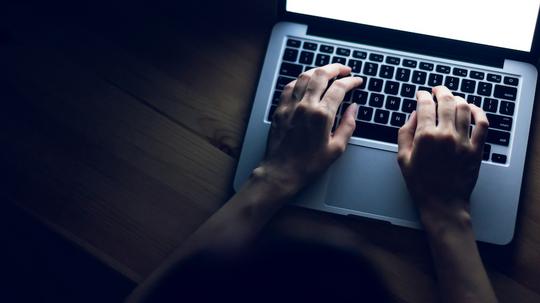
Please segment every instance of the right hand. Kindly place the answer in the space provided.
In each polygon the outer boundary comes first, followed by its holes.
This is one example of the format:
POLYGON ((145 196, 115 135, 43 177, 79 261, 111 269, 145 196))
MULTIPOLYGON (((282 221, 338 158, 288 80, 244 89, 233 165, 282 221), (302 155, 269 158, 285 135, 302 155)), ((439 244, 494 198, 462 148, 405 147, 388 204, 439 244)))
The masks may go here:
POLYGON ((407 123, 400 129, 398 139, 398 161, 409 190, 419 209, 422 221, 425 225, 431 223, 451 220, 470 219, 469 208, 469 199, 477 180, 483 152, 483 148, 489 124, 486 116, 482 109, 466 102, 463 98, 455 96, 444 86, 433 87, 433 94, 437 97, 438 107, 434 101, 432 95, 424 91, 418 91, 417 96, 418 101, 417 111, 413 113, 407 123), (469 132, 471 113, 475 121, 475 127, 469 139, 469 132))

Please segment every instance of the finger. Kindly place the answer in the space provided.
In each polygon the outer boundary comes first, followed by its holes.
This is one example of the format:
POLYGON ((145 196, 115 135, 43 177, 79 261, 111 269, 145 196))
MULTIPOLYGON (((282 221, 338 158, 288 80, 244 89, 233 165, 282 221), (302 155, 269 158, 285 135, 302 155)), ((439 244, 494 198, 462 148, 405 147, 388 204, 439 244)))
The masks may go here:
POLYGON ((460 97, 456 97, 456 120, 455 124, 456 130, 460 138, 464 141, 469 141, 469 129, 471 121, 471 110, 468 103, 464 99, 460 97))
POLYGON ((472 116, 475 122, 475 126, 471 136, 471 142, 474 148, 478 150, 478 149, 482 150, 488 132, 489 122, 485 113, 482 109, 473 104, 469 104, 471 110, 472 116))
POLYGON ((347 77, 334 81, 328 89, 325 94, 321 101, 321 105, 326 105, 331 113, 335 115, 336 112, 344 97, 346 93, 357 87, 361 85, 363 80, 358 77, 347 77))
POLYGON ((438 126, 442 128, 446 128, 455 129, 456 105, 455 98, 449 89, 444 86, 438 86, 433 88, 433 92, 437 99, 437 106, 438 126))
POLYGON ((325 66, 314 69, 310 80, 307 86, 303 99, 307 100, 308 102, 312 102, 316 103, 320 102, 322 96, 328 86, 329 81, 339 76, 344 76, 349 75, 351 71, 350 67, 339 64, 331 64, 325 66))
POLYGON ((339 125, 335 131, 332 139, 330 143, 331 144, 331 148, 336 155, 340 155, 345 149, 355 129, 356 125, 356 118, 358 110, 358 106, 355 102, 348 106, 348 107, 343 115, 339 125))
POLYGON ((282 92, 278 106, 279 107, 286 106, 290 104, 294 103, 294 101, 292 95, 297 82, 297 80, 293 80, 285 86, 282 92))
POLYGON ((300 74, 297 80, 293 90, 292 95, 294 101, 299 101, 303 98, 307 88, 309 82, 312 76, 315 69, 311 69, 300 74))
POLYGON ((416 132, 421 130, 430 128, 435 127, 435 118, 436 114, 435 103, 433 100, 432 95, 426 91, 418 91, 417 94, 417 127, 416 132))
POLYGON ((400 158, 405 156, 409 154, 412 148, 416 129, 417 125, 417 114, 414 110, 409 119, 400 129, 398 133, 398 157, 400 158))

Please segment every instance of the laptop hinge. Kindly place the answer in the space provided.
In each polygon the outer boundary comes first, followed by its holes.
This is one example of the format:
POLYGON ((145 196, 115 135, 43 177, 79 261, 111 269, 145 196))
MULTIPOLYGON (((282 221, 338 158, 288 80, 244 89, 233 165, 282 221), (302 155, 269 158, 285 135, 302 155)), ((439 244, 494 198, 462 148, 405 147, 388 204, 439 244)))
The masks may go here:
POLYGON ((336 26, 329 23, 319 24, 309 25, 307 34, 310 35, 375 46, 427 55, 456 60, 498 68, 503 68, 505 59, 499 56, 493 55, 488 51, 484 52, 471 52, 467 47, 456 47, 456 42, 448 39, 441 39, 437 43, 420 41, 417 34, 412 33, 398 32, 390 30, 381 29, 375 34, 370 29, 361 30, 339 26, 338 30, 336 26), (386 39, 380 39, 382 31, 386 39))

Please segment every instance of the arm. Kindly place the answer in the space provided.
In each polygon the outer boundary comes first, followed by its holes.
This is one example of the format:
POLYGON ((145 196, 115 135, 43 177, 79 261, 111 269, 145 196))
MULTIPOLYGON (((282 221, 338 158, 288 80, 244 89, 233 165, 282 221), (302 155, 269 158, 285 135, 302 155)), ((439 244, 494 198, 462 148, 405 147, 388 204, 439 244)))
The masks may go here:
POLYGON ((483 111, 474 105, 470 105, 460 97, 454 97, 446 87, 440 86, 432 90, 437 99, 437 109, 431 94, 420 90, 417 95, 418 103, 417 110, 400 130, 398 142, 399 147, 398 160, 409 190, 419 209, 420 216, 428 237, 439 281, 442 298, 447 302, 498 302, 480 258, 472 228, 469 210, 469 199, 478 177, 485 138, 487 133, 488 121, 483 111), (469 128, 471 120, 471 113, 476 122, 474 130, 469 138, 469 128))
POLYGON ((340 125, 333 134, 331 130, 336 112, 346 93, 362 83, 362 79, 355 77, 347 77, 336 80, 328 87, 330 81, 339 76, 346 76, 351 72, 350 68, 339 64, 333 64, 308 71, 300 75, 299 79, 292 82, 285 87, 279 106, 274 115, 268 142, 268 147, 265 159, 253 172, 246 184, 220 209, 212 216, 155 272, 128 297, 128 302, 145 302, 151 300, 152 293, 157 291, 157 287, 177 272, 184 259, 204 250, 211 250, 226 254, 240 250, 251 241, 278 210, 304 187, 326 170, 333 161, 343 153, 354 130, 356 105, 349 106, 340 125))

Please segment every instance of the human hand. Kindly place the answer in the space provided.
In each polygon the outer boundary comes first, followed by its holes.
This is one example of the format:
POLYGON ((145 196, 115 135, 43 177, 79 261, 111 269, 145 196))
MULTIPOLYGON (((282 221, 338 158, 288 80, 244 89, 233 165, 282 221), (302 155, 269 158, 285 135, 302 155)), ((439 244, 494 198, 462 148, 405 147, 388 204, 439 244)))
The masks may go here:
POLYGON ((424 91, 418 91, 417 96, 417 110, 400 130, 398 138, 398 161, 409 190, 419 209, 423 224, 429 224, 433 221, 441 221, 469 218, 469 199, 477 180, 483 151, 483 147, 489 124, 485 113, 479 108, 466 102, 463 98, 454 96, 444 85, 433 88, 433 93, 437 99, 437 107, 434 101, 432 95, 424 91), (469 139, 469 130, 471 119, 471 112, 476 125, 469 139))
POLYGON ((331 64, 304 72, 294 81, 285 86, 279 106, 274 113, 265 160, 254 172, 269 178, 278 183, 286 191, 298 191, 304 186, 327 169, 333 161, 343 153, 354 130, 357 105, 353 104, 347 108, 342 117, 339 127, 331 134, 331 129, 334 122, 336 113, 346 93, 363 83, 360 77, 345 77, 351 73, 351 68, 340 64, 331 64), (337 77, 344 77, 335 81, 328 87, 329 82, 337 77))

